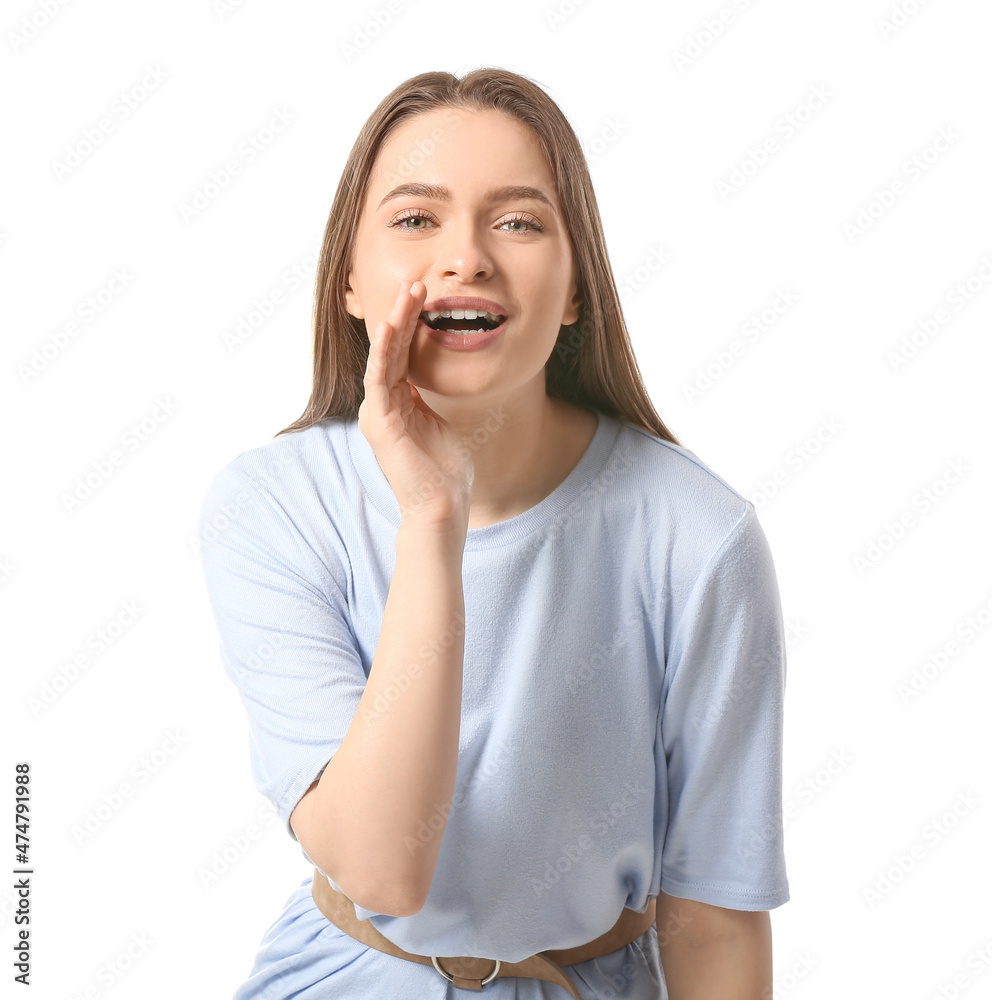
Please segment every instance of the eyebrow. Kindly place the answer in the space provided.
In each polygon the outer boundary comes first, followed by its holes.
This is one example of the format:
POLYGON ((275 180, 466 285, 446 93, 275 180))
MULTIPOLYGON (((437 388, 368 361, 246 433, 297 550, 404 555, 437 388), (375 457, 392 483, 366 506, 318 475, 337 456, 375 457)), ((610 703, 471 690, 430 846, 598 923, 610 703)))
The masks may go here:
MULTIPOLYGON (((543 203, 556 212, 554 204, 548 195, 538 188, 524 185, 508 185, 492 189, 484 194, 483 198, 487 203, 492 204, 513 200, 524 199, 536 200, 543 203)), ((423 197, 441 201, 450 201, 452 197, 450 189, 443 186, 424 182, 409 182, 396 187, 383 198, 378 207, 393 199, 409 195, 423 197)))

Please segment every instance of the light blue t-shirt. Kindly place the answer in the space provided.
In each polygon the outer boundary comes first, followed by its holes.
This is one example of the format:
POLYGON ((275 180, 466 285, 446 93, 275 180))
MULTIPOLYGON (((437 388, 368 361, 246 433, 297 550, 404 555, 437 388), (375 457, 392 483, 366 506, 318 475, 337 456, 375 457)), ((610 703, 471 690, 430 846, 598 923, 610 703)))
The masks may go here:
MULTIPOLYGON (((789 901, 782 819, 783 706, 786 669, 783 619, 772 557, 753 505, 687 450, 596 410, 598 429, 578 465, 546 499, 514 518, 468 531, 462 565, 465 604, 463 692, 456 785, 427 902, 416 915, 397 917, 356 909, 400 948, 424 955, 472 955, 517 961, 542 950, 567 948, 595 939, 613 925, 624 906, 642 912, 659 892, 741 910, 768 910, 789 901)), ((203 502, 200 532, 207 588, 219 631, 221 661, 247 709, 252 776, 294 839, 288 816, 347 735, 371 666, 394 565, 400 507, 356 421, 328 419, 240 454, 216 475, 203 502)), ((365 947, 330 924, 314 905, 307 877, 265 934, 252 970, 235 999, 288 997, 411 1000, 461 997, 434 969, 365 947)), ((567 969, 583 996, 651 1000, 666 996, 654 927, 628 947, 567 969)), ((560 986, 513 976, 486 984, 489 1000, 531 1000, 568 995, 560 986)))

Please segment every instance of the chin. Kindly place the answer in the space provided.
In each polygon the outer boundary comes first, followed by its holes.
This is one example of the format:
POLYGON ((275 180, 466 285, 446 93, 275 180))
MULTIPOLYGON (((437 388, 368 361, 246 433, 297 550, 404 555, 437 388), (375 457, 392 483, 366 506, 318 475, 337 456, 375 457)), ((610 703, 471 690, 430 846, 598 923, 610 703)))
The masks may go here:
POLYGON ((421 390, 451 397, 465 397, 493 391, 491 376, 478 367, 466 364, 460 359, 453 359, 459 363, 457 367, 448 367, 449 362, 445 359, 434 365, 419 365, 411 358, 408 368, 407 380, 421 390))

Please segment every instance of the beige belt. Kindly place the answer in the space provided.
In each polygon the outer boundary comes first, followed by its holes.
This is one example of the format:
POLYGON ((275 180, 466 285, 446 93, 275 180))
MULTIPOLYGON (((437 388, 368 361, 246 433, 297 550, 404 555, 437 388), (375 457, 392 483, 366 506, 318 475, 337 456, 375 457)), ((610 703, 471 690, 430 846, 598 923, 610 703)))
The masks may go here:
POLYGON ((625 907, 613 928, 588 943, 565 949, 543 951, 518 962, 505 962, 494 959, 474 957, 448 957, 442 958, 412 954, 400 948, 381 934, 369 920, 359 920, 352 901, 345 895, 336 891, 322 873, 315 867, 312 888, 312 894, 317 907, 329 921, 354 939, 385 953, 434 967, 446 979, 461 989, 477 990, 496 977, 516 976, 537 978, 555 983, 567 990, 579 1000, 583 1000, 562 967, 600 957, 627 945, 645 933, 656 920, 656 899, 651 899, 644 914, 625 907))

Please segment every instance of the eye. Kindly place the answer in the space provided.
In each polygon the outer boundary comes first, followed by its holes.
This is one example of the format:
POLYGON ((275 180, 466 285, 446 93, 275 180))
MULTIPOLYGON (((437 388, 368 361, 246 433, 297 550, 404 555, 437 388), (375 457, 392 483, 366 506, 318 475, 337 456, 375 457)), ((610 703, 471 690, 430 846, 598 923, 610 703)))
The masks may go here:
POLYGON ((513 232, 525 233, 530 231, 543 232, 543 227, 534 220, 523 215, 518 214, 500 224, 500 228, 506 225, 517 222, 524 222, 529 228, 525 230, 519 229, 509 231, 513 232))
MULTIPOLYGON (((387 228, 398 228, 410 231, 426 231, 427 226, 410 226, 404 224, 409 221, 416 220, 426 221, 436 225, 436 219, 429 213, 423 210, 415 209, 408 209, 387 224, 387 228)), ((506 231, 524 234, 530 232, 543 232, 544 228, 534 219, 522 214, 517 214, 499 224, 499 228, 516 223, 523 223, 527 228, 510 229, 506 231)))
POLYGON ((397 227, 411 231, 421 231, 426 227, 412 227, 403 225, 406 221, 414 219, 422 219, 434 222, 433 217, 428 213, 421 210, 408 209, 388 224, 390 228, 397 227))

